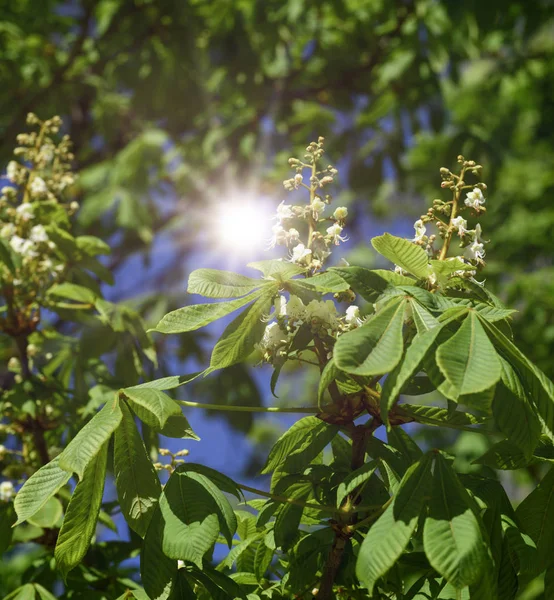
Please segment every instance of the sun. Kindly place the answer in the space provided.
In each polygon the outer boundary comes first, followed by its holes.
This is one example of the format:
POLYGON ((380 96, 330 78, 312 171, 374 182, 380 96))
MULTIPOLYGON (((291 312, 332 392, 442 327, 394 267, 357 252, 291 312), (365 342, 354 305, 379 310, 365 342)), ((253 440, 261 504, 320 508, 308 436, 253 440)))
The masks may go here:
POLYGON ((256 249, 260 249, 267 245, 270 234, 270 228, 271 222, 268 214, 263 205, 252 198, 240 198, 236 197, 217 207, 217 222, 216 235, 220 246, 226 251, 236 254, 244 254, 256 249))

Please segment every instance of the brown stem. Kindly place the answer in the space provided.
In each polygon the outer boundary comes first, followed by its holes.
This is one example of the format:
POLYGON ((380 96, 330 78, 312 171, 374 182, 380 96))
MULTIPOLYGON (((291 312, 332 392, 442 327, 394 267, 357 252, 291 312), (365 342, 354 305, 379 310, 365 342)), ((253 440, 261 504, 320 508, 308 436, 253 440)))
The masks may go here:
MULTIPOLYGON (((345 550, 349 539, 353 534, 353 529, 350 527, 355 524, 357 520, 357 514, 353 513, 346 521, 346 522, 335 527, 335 538, 324 568, 319 589, 317 596, 318 600, 331 600, 333 593, 333 588, 336 575, 340 567, 345 550)), ((365 455, 368 438, 373 432, 373 428, 362 426, 354 426, 352 433, 352 448, 351 469, 355 470, 361 467, 365 461, 365 455)), ((354 501, 357 491, 355 490, 348 496, 347 505, 350 505, 354 501)))

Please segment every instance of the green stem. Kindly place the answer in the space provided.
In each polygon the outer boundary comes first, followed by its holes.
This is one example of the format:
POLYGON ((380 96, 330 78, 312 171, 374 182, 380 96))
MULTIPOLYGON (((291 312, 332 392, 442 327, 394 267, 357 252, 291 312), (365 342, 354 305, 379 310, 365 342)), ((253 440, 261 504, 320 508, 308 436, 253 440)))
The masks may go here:
MULTIPOLYGON (((448 252, 454 230, 452 224, 453 220, 457 217, 458 205, 462 191, 462 186, 458 186, 453 194, 452 207, 448 229, 445 235, 443 246, 439 255, 439 260, 445 260, 448 252)), ((466 168, 463 167, 458 178, 458 183, 462 181, 465 174, 466 168)))
POLYGON ((178 403, 184 406, 196 408, 234 412, 248 412, 271 413, 297 413, 316 414, 321 412, 318 406, 308 407, 268 407, 246 406, 239 406, 201 403, 181 400, 177 400, 178 403))

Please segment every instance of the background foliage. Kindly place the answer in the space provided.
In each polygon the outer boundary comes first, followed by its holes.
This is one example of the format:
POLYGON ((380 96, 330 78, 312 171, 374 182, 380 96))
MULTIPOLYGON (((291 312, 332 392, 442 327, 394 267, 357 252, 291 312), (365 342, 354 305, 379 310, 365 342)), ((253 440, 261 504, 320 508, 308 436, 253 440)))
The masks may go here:
MULTIPOLYGON (((75 144, 76 169, 82 173, 75 195, 82 207, 77 216, 78 234, 98 235, 114 248, 107 264, 118 284, 104 290, 110 300, 123 300, 153 325, 164 312, 184 304, 184 275, 205 245, 206 222, 221 200, 231 193, 273 194, 282 180, 282 165, 290 150, 321 134, 327 136, 329 158, 344 157, 340 178, 351 213, 361 225, 351 236, 357 261, 371 267, 376 255, 367 251, 369 236, 385 229, 387 219, 403 234, 411 235, 411 222, 435 193, 437 166, 449 166, 460 151, 483 164, 490 191, 483 228, 496 233, 487 248, 487 282, 506 303, 519 309, 513 321, 514 336, 522 350, 552 378, 554 299, 551 232, 554 221, 554 110, 554 17, 552 1, 511 2, 397 1, 388 0, 236 2, 107 0, 72 2, 8 0, 0 7, 0 100, 1 162, 6 164, 28 111, 43 117, 60 113, 75 144), (139 268, 143 279, 127 276, 139 268)), ((130 324, 135 312, 116 335, 107 335, 105 324, 82 322, 54 324, 65 336, 81 339, 79 360, 89 364, 109 354, 115 366, 110 384, 123 387, 137 384, 143 371, 152 377, 155 367, 145 359, 129 361, 128 342, 137 332, 130 324)), ((248 369, 234 367, 214 380, 195 387, 195 398, 208 402, 264 402, 248 369), (241 382, 230 398, 225 377, 241 382)), ((175 340, 160 336, 154 339, 161 359, 157 375, 174 372, 177 362, 201 357, 206 340, 195 332, 175 340)), ((230 424, 249 433, 256 448, 264 448, 276 435, 270 424, 234 416, 230 424)), ((76 379, 74 405, 91 411, 101 403, 101 387, 91 399, 87 384, 76 379)), ((10 562, 4 593, 12 590, 34 554, 10 562)), ((297 378, 279 393, 285 402, 303 394, 297 378)), ((457 450, 470 461, 476 451, 462 435, 455 441, 457 450)), ((3 339, 2 352, 7 362, 15 349, 3 339)), ((11 387, 11 374, 3 372, 4 388, 11 387)), ((260 460, 252 453, 251 473, 260 460)), ((523 495, 514 484, 514 496, 523 495)))

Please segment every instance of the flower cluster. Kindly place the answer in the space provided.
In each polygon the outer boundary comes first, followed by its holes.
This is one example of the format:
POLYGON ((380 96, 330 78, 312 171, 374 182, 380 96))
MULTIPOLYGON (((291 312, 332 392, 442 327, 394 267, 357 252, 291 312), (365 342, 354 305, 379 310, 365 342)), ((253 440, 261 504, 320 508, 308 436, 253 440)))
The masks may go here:
MULTIPOLYGON (((55 221, 66 219, 78 209, 78 203, 63 200, 66 190, 76 181, 71 169, 71 162, 74 157, 70 150, 69 136, 63 136, 59 142, 54 139, 62 123, 58 116, 43 122, 30 112, 26 121, 35 131, 17 135, 18 145, 13 153, 18 158, 7 163, 5 178, 11 183, 0 190, 0 242, 12 255, 13 269, 4 268, 3 279, 14 287, 14 296, 29 295, 59 279, 65 268, 48 228, 55 221), (30 281, 34 284, 23 289, 25 283, 30 281)), ((28 303, 34 300, 29 297, 23 301, 28 303)))
POLYGON ((442 180, 441 187, 452 190, 452 200, 445 202, 439 199, 434 200, 432 207, 414 223, 415 236, 411 241, 423 247, 431 258, 439 258, 443 260, 456 260, 470 268, 461 269, 454 272, 453 276, 474 280, 478 267, 483 266, 485 254, 484 246, 485 242, 482 238, 481 226, 478 222, 473 229, 468 228, 468 221, 461 213, 468 210, 477 215, 486 212, 484 192, 486 188, 485 183, 468 184, 463 180, 468 173, 480 175, 482 167, 471 160, 466 160, 460 155, 457 160, 461 165, 460 174, 456 174, 445 168, 440 169, 442 180), (463 250, 462 255, 449 259, 445 257, 454 233, 460 240, 460 246, 463 250), (427 235, 427 228, 428 224, 434 224, 438 230, 438 235, 427 235), (434 247, 439 236, 443 241, 442 248, 434 247))
POLYGON ((270 246, 282 245, 288 248, 290 261, 303 267, 312 273, 320 270, 331 253, 331 247, 347 240, 343 231, 348 212, 347 207, 337 207, 329 217, 325 214, 332 200, 332 195, 320 191, 333 182, 338 172, 334 166, 328 166, 320 170, 319 163, 324 153, 324 138, 320 137, 317 142, 312 142, 306 149, 305 159, 289 158, 289 164, 295 171, 295 176, 283 182, 285 189, 291 191, 305 189, 309 195, 309 202, 302 205, 292 205, 281 202, 277 209, 276 218, 277 222, 274 226, 270 246), (306 184, 304 172, 308 169, 310 174, 306 184), (302 240, 301 230, 305 234, 302 240))
POLYGON ((338 313, 336 303, 332 300, 312 300, 306 304, 298 297, 292 294, 288 300, 285 296, 280 295, 275 302, 273 311, 269 318, 269 322, 265 329, 263 337, 258 347, 266 361, 274 363, 284 360, 288 355, 294 338, 300 327, 305 327, 312 333, 322 337, 329 336, 338 337, 341 333, 363 325, 363 319, 360 314, 359 307, 352 305, 348 307, 343 317, 338 313))

